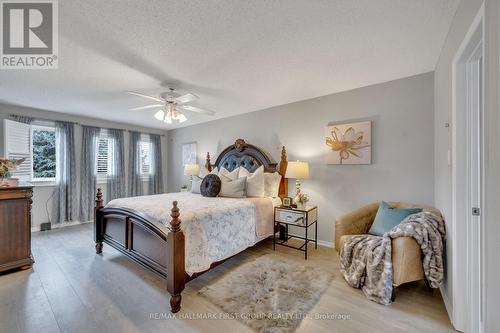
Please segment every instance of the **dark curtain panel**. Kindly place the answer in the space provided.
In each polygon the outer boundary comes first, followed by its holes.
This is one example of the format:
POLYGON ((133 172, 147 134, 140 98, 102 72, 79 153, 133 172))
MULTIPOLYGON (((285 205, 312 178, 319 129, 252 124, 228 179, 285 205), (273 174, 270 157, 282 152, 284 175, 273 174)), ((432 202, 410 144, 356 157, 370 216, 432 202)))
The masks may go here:
POLYGON ((123 130, 115 129, 108 129, 107 132, 110 140, 109 155, 111 169, 107 177, 107 200, 109 201, 114 199, 123 197, 126 195, 125 190, 125 182, 124 141, 123 130))
POLYGON ((158 194, 163 193, 163 183, 162 162, 161 139, 161 135, 150 134, 150 138, 152 146, 152 150, 151 154, 152 158, 152 172, 148 182, 148 186, 149 194, 158 194))
POLYGON ((67 221, 74 221, 78 219, 77 195, 76 182, 76 170, 74 132, 74 123, 55 121, 56 151, 56 170, 55 207, 55 223, 67 221))
POLYGON ((143 195, 143 185, 140 173, 140 147, 141 133, 132 131, 130 134, 130 154, 129 181, 129 196, 136 196, 143 195))

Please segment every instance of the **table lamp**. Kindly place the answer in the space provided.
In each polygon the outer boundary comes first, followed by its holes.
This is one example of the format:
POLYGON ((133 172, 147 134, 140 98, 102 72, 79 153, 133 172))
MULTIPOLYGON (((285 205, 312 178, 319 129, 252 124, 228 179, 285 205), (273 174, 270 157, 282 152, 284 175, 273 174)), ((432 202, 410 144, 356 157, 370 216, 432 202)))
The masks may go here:
POLYGON ((298 161, 294 161, 288 162, 288 163, 285 175, 286 178, 296 179, 296 194, 297 196, 300 192, 300 180, 309 178, 309 169, 308 162, 300 161, 296 160, 298 161))
POLYGON ((186 175, 191 176, 191 180, 193 175, 198 175, 200 171, 200 169, 199 165, 195 164, 186 164, 184 167, 184 175, 186 175))

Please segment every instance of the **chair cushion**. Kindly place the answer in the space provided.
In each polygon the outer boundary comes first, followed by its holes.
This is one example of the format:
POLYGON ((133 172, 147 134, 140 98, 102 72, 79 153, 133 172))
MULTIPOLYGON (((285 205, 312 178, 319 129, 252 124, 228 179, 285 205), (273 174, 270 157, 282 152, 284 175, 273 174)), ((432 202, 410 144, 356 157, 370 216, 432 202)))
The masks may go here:
POLYGON ((422 212, 422 208, 393 208, 386 202, 382 201, 379 206, 375 219, 368 233, 377 236, 381 236, 403 221, 407 216, 418 213, 422 212))

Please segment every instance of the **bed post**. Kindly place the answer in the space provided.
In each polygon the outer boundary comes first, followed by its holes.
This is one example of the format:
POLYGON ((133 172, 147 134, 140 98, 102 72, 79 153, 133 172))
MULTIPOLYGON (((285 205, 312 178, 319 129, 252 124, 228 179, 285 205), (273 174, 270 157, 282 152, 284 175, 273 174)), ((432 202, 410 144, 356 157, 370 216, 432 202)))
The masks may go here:
POLYGON ((288 162, 287 161, 287 155, 285 146, 282 146, 281 157, 281 159, 279 167, 279 172, 282 177, 279 189, 279 196, 282 198, 288 196, 288 183, 287 178, 285 178, 286 171, 288 162))
POLYGON ((210 173, 212 170, 211 162, 210 159, 210 155, 208 151, 207 153, 205 167, 210 173))
POLYGON ((179 311, 181 307, 181 293, 185 286, 185 240, 183 232, 180 227, 181 221, 179 218, 180 215, 177 201, 174 201, 171 211, 171 215, 172 219, 170 223, 170 231, 167 236, 167 273, 166 277, 167 281, 167 289, 171 296, 170 300, 171 312, 175 313, 179 311))
POLYGON ((103 243, 103 239, 102 220, 98 218, 98 213, 103 207, 103 200, 102 198, 103 196, 101 188, 98 188, 97 191, 95 203, 94 218, 94 232, 95 246, 96 254, 98 254, 102 253, 103 243))

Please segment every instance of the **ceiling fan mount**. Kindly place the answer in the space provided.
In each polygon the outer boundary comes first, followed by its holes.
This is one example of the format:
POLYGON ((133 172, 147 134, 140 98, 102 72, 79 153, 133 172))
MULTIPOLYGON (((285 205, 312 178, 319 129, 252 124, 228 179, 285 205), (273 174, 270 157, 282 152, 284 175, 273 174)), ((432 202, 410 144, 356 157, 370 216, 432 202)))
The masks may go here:
POLYGON ((137 96, 153 100, 157 103, 155 104, 132 108, 133 111, 142 110, 153 108, 160 108, 153 116, 157 119, 166 123, 171 123, 175 120, 181 123, 187 120, 187 119, 183 112, 186 111, 210 115, 213 116, 215 112, 187 104, 199 98, 199 97, 191 93, 187 93, 183 95, 180 95, 175 92, 175 89, 170 87, 169 91, 163 92, 157 97, 143 94, 141 93, 130 91, 127 93, 137 96))

